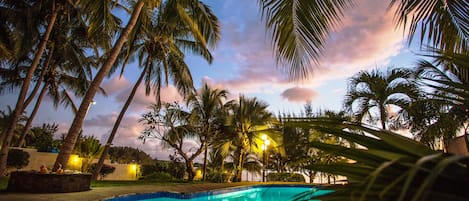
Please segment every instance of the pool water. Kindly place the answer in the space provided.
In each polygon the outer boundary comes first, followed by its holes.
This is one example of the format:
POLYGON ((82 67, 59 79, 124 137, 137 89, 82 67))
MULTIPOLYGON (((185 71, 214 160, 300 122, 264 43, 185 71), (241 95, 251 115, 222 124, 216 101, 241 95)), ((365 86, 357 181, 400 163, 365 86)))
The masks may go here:
POLYGON ((319 190, 310 186, 303 185, 301 186, 269 186, 265 185, 263 186, 244 187, 198 193, 190 194, 183 194, 162 192, 158 193, 120 197, 107 200, 108 201, 121 201, 123 200, 128 201, 132 200, 133 201, 292 201, 296 198, 304 198, 299 200, 312 200, 307 198, 313 197, 333 192, 329 190, 319 190), (298 197, 300 194, 308 195, 298 197))

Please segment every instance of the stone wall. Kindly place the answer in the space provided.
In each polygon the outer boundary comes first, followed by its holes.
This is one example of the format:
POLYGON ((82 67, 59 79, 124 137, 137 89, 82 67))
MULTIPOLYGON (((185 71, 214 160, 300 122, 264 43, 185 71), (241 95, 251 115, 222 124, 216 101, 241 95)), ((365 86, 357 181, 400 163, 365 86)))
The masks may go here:
POLYGON ((44 193, 56 193, 77 192, 90 190, 91 174, 54 174, 56 173, 46 174, 37 172, 27 171, 21 171, 17 172, 13 172, 10 176, 8 184, 7 191, 12 192, 44 193))

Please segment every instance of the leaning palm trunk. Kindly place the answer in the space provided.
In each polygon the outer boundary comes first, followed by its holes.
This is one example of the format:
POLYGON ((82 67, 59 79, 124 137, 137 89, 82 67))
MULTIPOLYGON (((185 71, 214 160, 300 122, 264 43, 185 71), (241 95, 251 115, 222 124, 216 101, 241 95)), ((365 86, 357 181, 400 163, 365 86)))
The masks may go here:
POLYGON ((47 90, 48 85, 47 82, 45 82, 43 88, 42 88, 33 110, 31 113, 30 117, 29 117, 27 122, 23 129, 21 136, 19 140, 18 147, 22 147, 24 145, 26 136, 31 126, 37 112, 40 107, 41 104, 44 96, 47 90))
POLYGON ((0 175, 4 175, 6 169, 7 161, 7 157, 10 144, 19 118, 24 108, 24 103, 27 92, 28 92, 30 83, 33 75, 39 63, 48 41, 58 15, 58 8, 54 7, 52 13, 51 17, 43 37, 39 44, 38 49, 35 55, 32 63, 24 80, 16 105, 11 121, 9 126, 4 134, 5 138, 4 138, 0 152, 0 175))
POLYGON ((94 170, 92 179, 96 181, 99 175, 105 159, 118 129, 121 122, 127 110, 135 95, 135 94, 143 79, 148 67, 148 64, 143 70, 140 76, 134 86, 129 96, 120 112, 118 117, 108 138, 107 142, 104 147, 103 152, 102 152, 99 160, 94 170))
POLYGON ((49 51, 48 55, 45 62, 44 63, 44 67, 37 81, 35 86, 29 95, 29 96, 24 102, 22 113, 25 110, 32 101, 36 95, 36 94, 40 87, 44 78, 48 68, 53 55, 54 49, 54 47, 52 47, 49 51))
POLYGON ((138 18, 144 5, 145 4, 143 0, 140 0, 135 7, 132 14, 130 19, 126 27, 123 31, 119 38, 116 42, 110 53, 108 58, 99 71, 96 76, 91 83, 76 114, 68 133, 65 139, 61 149, 56 159, 53 170, 55 171, 61 164, 65 169, 68 162, 70 156, 72 152, 77 139, 82 127, 84 119, 86 115, 88 108, 94 97, 100 85, 104 78, 109 72, 111 68, 114 64, 124 44, 127 40, 131 32, 135 26, 138 18))

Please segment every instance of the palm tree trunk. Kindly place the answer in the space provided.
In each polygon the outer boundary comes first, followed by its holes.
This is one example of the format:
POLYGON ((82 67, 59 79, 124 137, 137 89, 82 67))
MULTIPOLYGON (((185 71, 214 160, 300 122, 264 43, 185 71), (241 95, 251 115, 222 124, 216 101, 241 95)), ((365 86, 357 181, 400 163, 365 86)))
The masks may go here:
POLYGON ((148 64, 143 70, 141 73, 130 94, 117 118, 106 144, 105 145, 98 162, 93 173, 92 179, 96 181, 98 177, 103 164, 111 145, 119 127, 124 115, 126 112, 135 95, 135 94, 143 79, 148 67, 148 64))
POLYGON ((21 136, 19 140, 18 147, 22 147, 23 146, 25 142, 25 138, 27 134, 27 133, 31 126, 37 112, 40 107, 41 104, 46 91, 47 91, 48 83, 46 82, 42 88, 33 110, 26 124, 23 129, 21 136))
POLYGON ((53 9, 52 14, 47 27, 44 34, 43 38, 39 44, 38 49, 35 55, 32 63, 25 78, 20 92, 18 98, 14 112, 9 126, 6 130, 5 135, 0 152, 0 176, 3 176, 6 170, 7 158, 9 148, 17 122, 23 110, 24 105, 24 101, 33 75, 39 63, 49 38, 54 26, 58 13, 58 9, 54 5, 53 9))
POLYGON ((46 60, 44 63, 44 68, 41 73, 38 80, 37 81, 35 86, 30 94, 26 100, 24 101, 23 110, 31 103, 40 87, 40 85, 41 85, 48 68, 49 68, 49 64, 51 59, 52 59, 54 48, 52 47, 49 52, 46 60))
POLYGON ((242 172, 243 166, 242 168, 243 162, 243 158, 244 152, 242 148, 239 152, 239 155, 237 163, 236 173, 235 177, 236 175, 236 182, 240 182, 242 181, 241 176, 242 178, 242 172))
POLYGON ((380 108, 380 118, 383 131, 384 130, 386 130, 386 114, 385 107, 381 105, 380 108))
POLYGON ((208 149, 208 144, 206 141, 205 144, 204 156, 203 171, 202 180, 205 181, 206 177, 207 165, 208 149))
POLYGON ((140 15, 142 9, 145 4, 143 0, 140 0, 135 7, 129 21, 127 25, 111 50, 109 56, 94 78, 89 87, 77 112, 62 146, 62 147, 56 159, 53 170, 54 172, 59 166, 60 163, 65 169, 79 134, 82 127, 83 123, 88 107, 92 101, 99 87, 105 76, 107 76, 111 68, 114 64, 124 44, 127 40, 131 32, 135 26, 140 15))

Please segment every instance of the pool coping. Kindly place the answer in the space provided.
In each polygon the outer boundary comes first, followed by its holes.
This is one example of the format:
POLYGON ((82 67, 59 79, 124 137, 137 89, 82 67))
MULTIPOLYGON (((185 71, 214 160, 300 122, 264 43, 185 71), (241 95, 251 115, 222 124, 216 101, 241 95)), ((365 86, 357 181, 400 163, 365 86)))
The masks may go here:
POLYGON ((216 195, 233 192, 239 190, 244 190, 253 188, 272 187, 294 187, 292 186, 299 187, 314 187, 319 189, 322 187, 317 185, 311 184, 251 184, 253 185, 248 185, 229 187, 222 188, 218 189, 214 189, 202 191, 190 192, 161 191, 157 191, 152 193, 134 193, 118 195, 102 199, 102 201, 122 201, 139 200, 157 198, 162 197, 171 198, 175 198, 183 200, 186 199, 190 199, 208 195, 216 195))

